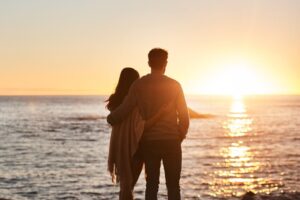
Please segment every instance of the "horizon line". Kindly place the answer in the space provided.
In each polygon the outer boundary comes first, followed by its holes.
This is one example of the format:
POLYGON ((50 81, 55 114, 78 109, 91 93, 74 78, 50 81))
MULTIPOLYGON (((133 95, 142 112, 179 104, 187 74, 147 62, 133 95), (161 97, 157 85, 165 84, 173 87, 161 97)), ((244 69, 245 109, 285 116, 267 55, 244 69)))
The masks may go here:
MULTIPOLYGON (((111 94, 0 94, 0 97, 4 97, 23 96, 108 96, 111 94)), ((300 96, 300 93, 279 93, 267 93, 265 94, 244 94, 240 96, 300 96)), ((185 96, 233 96, 235 95, 229 94, 213 94, 203 93, 201 94, 185 94, 185 96)))

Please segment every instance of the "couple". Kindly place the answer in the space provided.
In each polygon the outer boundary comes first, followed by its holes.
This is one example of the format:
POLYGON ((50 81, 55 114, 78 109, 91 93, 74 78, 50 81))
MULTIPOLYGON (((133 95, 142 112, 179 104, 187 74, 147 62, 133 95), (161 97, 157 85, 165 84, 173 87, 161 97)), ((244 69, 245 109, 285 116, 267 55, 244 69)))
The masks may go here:
POLYGON ((159 179, 161 160, 164 167, 166 183, 168 192, 168 199, 172 200, 176 200, 180 199, 180 180, 182 156, 181 149, 181 143, 186 136, 189 125, 189 118, 187 106, 181 86, 178 82, 164 75, 167 64, 168 53, 165 49, 155 48, 148 53, 148 63, 151 69, 151 73, 140 78, 138 72, 131 68, 126 68, 122 70, 115 92, 109 97, 107 107, 111 111, 107 118, 108 123, 112 125, 112 132, 110 142, 108 161, 108 168, 114 181, 120 182, 120 188, 119 199, 129 200, 133 198, 133 190, 134 186, 137 181, 144 163, 146 176, 146 185, 145 200, 156 200, 159 184, 159 179))

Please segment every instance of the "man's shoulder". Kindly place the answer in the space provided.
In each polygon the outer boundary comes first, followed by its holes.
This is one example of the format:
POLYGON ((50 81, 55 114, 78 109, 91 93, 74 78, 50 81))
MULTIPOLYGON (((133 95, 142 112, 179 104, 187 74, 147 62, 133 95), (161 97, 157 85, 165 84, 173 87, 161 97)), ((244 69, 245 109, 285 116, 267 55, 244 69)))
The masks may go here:
POLYGON ((176 85, 180 86, 180 83, 176 80, 172 78, 165 75, 164 74, 164 78, 169 82, 176 85))
MULTIPOLYGON (((168 76, 164 75, 163 75, 159 77, 161 78, 160 79, 164 82, 165 82, 176 85, 180 85, 180 83, 176 80, 168 76)), ((150 75, 152 74, 148 74, 141 77, 141 78, 134 82, 138 82, 140 83, 150 81, 152 81, 150 80, 154 78, 150 75)), ((157 80, 155 77, 154 80, 157 80)))
POLYGON ((178 83, 180 82, 170 77, 164 75, 164 81, 168 87, 169 87, 176 91, 180 91, 181 85, 182 84, 178 83))

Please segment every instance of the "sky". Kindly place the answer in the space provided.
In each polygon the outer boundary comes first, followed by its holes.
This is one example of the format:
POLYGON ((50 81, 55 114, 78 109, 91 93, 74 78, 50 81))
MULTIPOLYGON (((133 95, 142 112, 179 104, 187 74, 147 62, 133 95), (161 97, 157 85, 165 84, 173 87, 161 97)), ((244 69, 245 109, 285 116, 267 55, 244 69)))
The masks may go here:
POLYGON ((300 0, 188 0, 184 1, 166 0, 106 0, 10 0, 0 2, 0 95, 20 95, 107 94, 112 93, 116 85, 120 71, 125 67, 132 67, 138 70, 141 75, 147 74, 150 70, 147 64, 147 54, 151 48, 160 47, 169 51, 169 57, 166 75, 176 79, 181 83, 186 94, 300 94, 300 36, 300 0))

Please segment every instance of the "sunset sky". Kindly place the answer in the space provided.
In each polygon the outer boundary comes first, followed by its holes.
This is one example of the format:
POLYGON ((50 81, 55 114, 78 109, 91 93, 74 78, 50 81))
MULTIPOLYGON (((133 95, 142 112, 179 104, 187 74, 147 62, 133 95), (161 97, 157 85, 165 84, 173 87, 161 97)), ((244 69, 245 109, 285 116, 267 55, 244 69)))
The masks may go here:
POLYGON ((143 75, 149 72, 149 68, 147 64, 147 52, 154 47, 162 47, 169 51, 169 60, 166 74, 176 79, 181 83, 186 94, 300 94, 300 0, 189 0, 185 1, 165 0, 132 0, 128 1, 104 0, 10 0, 0 2, 0 95, 39 95, 68 94, 108 94, 112 92, 118 79, 119 73, 123 67, 134 67, 143 75))

